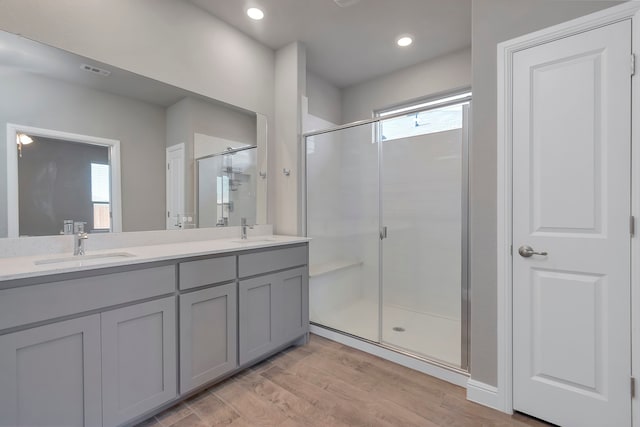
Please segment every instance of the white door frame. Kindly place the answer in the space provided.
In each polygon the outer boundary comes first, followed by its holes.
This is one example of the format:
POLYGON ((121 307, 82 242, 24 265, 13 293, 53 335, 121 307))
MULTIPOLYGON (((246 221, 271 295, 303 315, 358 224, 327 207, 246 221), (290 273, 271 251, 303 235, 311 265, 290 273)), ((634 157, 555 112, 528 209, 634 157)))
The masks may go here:
MULTIPOLYGON (((482 398, 487 405, 508 413, 513 413, 512 336, 512 258, 511 253, 512 233, 512 106, 513 56, 518 51, 627 19, 633 19, 632 47, 640 46, 640 1, 630 1, 625 3, 582 17, 498 44, 497 93, 498 115, 497 164, 497 356, 498 360, 497 387, 494 391, 487 387, 487 392, 496 394, 482 398)), ((640 152, 639 148, 640 122, 640 90, 637 84, 637 75, 632 77, 632 164, 639 167, 632 167, 631 216, 640 217, 640 152)), ((632 375, 637 378, 640 359, 640 293, 634 289, 640 270, 640 239, 631 238, 631 257, 632 367, 632 375)), ((633 426, 640 426, 640 403, 636 397, 632 402, 633 426)))
POLYGON ((19 237, 19 205, 18 182, 18 152, 16 140, 18 133, 22 132, 31 135, 95 145, 106 146, 109 150, 111 189, 111 232, 122 232, 121 178, 120 155, 120 141, 116 140, 28 126, 7 123, 6 153, 7 157, 7 225, 8 237, 19 237))

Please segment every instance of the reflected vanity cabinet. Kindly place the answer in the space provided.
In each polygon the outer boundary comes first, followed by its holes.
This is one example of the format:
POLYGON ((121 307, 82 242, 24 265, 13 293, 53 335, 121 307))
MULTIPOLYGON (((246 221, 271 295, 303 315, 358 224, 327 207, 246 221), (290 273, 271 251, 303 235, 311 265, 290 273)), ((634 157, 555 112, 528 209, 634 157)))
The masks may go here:
POLYGON ((217 381, 296 342, 306 342, 308 330, 308 244, 301 244, 133 266, 119 267, 11 283, 0 283, 0 426, 62 425, 67 426, 120 426, 139 421, 217 381))

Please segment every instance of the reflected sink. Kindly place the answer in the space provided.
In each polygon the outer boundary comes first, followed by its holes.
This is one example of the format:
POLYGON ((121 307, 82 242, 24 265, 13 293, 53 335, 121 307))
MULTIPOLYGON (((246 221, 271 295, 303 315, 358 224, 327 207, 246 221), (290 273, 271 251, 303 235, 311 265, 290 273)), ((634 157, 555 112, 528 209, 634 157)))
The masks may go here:
POLYGON ((277 240, 276 238, 270 238, 266 237, 260 238, 261 237, 257 237, 255 238, 251 238, 243 239, 233 240, 234 243, 245 243, 247 244, 252 243, 256 243, 273 242, 277 240))
POLYGON ((82 264, 99 263, 103 261, 113 261, 124 258, 135 257, 133 254, 125 252, 114 252, 112 253, 97 254, 89 255, 67 256, 68 257, 54 258, 42 259, 34 261, 34 265, 55 264, 77 262, 82 264))

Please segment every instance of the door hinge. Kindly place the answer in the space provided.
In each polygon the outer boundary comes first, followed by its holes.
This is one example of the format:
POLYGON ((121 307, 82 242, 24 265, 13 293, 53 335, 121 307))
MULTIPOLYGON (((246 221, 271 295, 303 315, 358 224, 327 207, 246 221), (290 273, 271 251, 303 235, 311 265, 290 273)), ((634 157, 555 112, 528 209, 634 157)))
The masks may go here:
POLYGON ((635 379, 636 378, 632 377, 630 379, 630 385, 631 397, 634 398, 635 398, 636 387, 635 384, 635 379))
POLYGON ((170 163, 168 163, 167 166, 167 170, 170 170, 170 163))
POLYGON ((510 245, 510 254, 512 257, 513 253, 513 245, 510 245))
POLYGON ((170 211, 167 211, 167 218, 170 218, 170 211))
POLYGON ((635 54, 631 54, 631 76, 633 76, 635 75, 636 59, 635 54))
POLYGON ((635 218, 634 216, 630 216, 629 221, 629 227, 630 235, 633 237, 635 233, 635 218))

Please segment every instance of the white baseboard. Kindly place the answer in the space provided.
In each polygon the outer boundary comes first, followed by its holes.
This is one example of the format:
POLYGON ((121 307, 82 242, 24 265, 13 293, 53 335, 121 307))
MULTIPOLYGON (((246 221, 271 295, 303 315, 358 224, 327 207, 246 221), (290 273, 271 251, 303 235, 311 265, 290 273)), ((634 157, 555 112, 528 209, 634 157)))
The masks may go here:
POLYGON ((314 325, 310 325, 310 332, 323 337, 374 355, 397 364, 407 367, 437 378, 462 387, 466 387, 469 379, 467 374, 444 368, 410 356, 346 335, 324 328, 314 325))
POLYGON ((467 399, 476 403, 504 412, 499 397, 497 387, 486 384, 469 378, 466 386, 467 390, 467 399))

